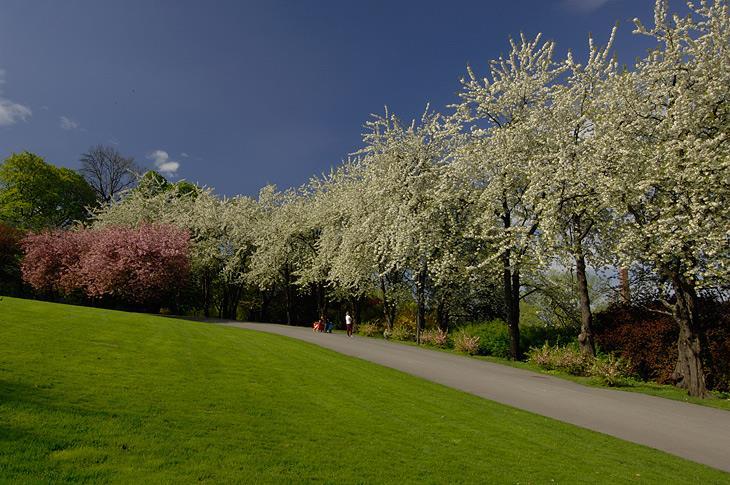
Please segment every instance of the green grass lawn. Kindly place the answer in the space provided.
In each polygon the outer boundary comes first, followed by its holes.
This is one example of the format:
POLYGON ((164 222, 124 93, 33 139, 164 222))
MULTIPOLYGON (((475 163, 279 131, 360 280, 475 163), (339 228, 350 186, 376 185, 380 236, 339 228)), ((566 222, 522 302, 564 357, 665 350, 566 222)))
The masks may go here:
POLYGON ((0 302, 0 482, 112 481, 117 482, 294 482, 371 483, 375 482, 584 483, 730 483, 730 475, 656 451, 498 404, 369 363, 280 336, 144 315, 4 298, 0 302))

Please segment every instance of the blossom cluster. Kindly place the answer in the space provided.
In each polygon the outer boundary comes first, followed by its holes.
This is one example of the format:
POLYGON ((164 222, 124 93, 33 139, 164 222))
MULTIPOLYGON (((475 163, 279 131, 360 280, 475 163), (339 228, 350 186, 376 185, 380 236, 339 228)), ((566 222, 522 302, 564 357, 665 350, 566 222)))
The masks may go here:
POLYGON ((190 245, 188 232, 175 226, 148 224, 133 228, 111 226, 97 229, 84 229, 69 231, 52 230, 28 235, 22 242, 25 255, 22 264, 22 272, 24 281, 38 291, 54 292, 66 295, 79 293, 91 298, 113 297, 122 301, 140 304, 158 302, 183 286, 189 273, 189 255, 190 245))

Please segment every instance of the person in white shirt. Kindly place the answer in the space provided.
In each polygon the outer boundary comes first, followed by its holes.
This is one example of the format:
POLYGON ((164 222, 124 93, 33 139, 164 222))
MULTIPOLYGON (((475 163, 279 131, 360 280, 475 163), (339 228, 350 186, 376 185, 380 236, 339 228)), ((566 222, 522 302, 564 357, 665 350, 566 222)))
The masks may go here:
POLYGON ((346 312, 345 320, 347 333, 348 337, 352 337, 353 331, 353 322, 352 318, 349 313, 350 312, 346 312))

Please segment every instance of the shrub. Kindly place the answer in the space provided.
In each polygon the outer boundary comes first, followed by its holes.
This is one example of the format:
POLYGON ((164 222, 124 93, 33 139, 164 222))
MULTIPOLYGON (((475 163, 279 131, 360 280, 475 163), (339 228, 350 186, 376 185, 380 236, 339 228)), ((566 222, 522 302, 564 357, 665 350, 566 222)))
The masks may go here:
POLYGON ((562 350, 556 354, 557 359, 556 364, 560 370, 562 370, 570 374, 581 376, 590 375, 590 371, 594 358, 584 354, 575 345, 570 345, 563 347, 554 347, 562 350))
MULTIPOLYGON (((617 353, 630 363, 631 372, 646 380, 654 380, 660 383, 672 383, 672 376, 677 358, 677 346, 678 328, 672 317, 651 310, 651 305, 645 308, 622 305, 614 305, 596 315, 595 335, 597 344, 605 351, 617 353)), ((704 350, 706 377, 708 388, 720 391, 730 390, 730 303, 703 299, 700 303, 700 324, 705 332, 707 344, 704 350)))
POLYGON ((368 337, 373 337, 380 334, 382 330, 382 325, 377 321, 369 321, 358 325, 358 334, 368 337))
POLYGON ((572 345, 563 347, 557 346, 550 346, 547 342, 541 347, 531 349, 528 355, 528 360, 542 368, 548 370, 560 370, 573 375, 584 376, 589 375, 591 366, 594 358, 583 355, 577 347, 572 345))
POLYGON ((528 361, 546 370, 553 370, 556 368, 554 364, 553 349, 546 343, 541 347, 532 348, 528 352, 528 361))
POLYGON ((414 340, 415 334, 408 326, 402 325, 394 325, 392 329, 388 330, 387 328, 383 333, 383 335, 386 339, 390 339, 400 341, 405 341, 414 340))
POLYGON ((631 367, 630 362, 613 354, 602 356, 597 356, 594 360, 590 370, 590 375, 599 379, 604 384, 610 386, 616 386, 625 385, 631 373, 631 367))
POLYGON ((557 326, 547 325, 543 323, 534 323, 536 324, 521 325, 520 330, 520 340, 522 348, 528 348, 526 349, 541 347, 546 343, 553 345, 566 345, 576 341, 580 331, 580 327, 566 326, 557 326))
POLYGON ((510 340, 509 331, 506 323, 498 319, 483 323, 472 323, 461 327, 458 331, 473 337, 479 337, 479 342, 477 354, 482 355, 489 355, 504 358, 510 358, 510 340))
POLYGON ((560 346, 552 346, 545 342, 542 347, 530 349, 529 355, 529 361, 546 370, 559 370, 574 375, 595 377, 608 386, 624 385, 631 374, 630 362, 614 354, 602 355, 595 357, 583 354, 576 345, 560 346))
POLYGON ((708 368, 707 385, 712 389, 724 392, 730 392, 730 301, 722 304, 716 303, 705 306, 702 315, 708 343, 708 353, 710 357, 707 367, 708 368))
POLYGON ((432 346, 442 348, 446 348, 449 343, 449 338, 448 333, 439 329, 430 329, 424 331, 421 336, 421 343, 432 346))
POLYGON ((616 353, 631 361, 631 370, 645 380, 652 380, 662 383, 670 383, 677 357, 676 343, 678 334, 677 327, 671 317, 642 309, 625 306, 616 306, 597 314, 595 329, 596 342, 601 349, 609 353, 616 353))
POLYGON ((454 338, 454 349, 459 352, 465 353, 469 355, 477 355, 479 351, 480 338, 479 336, 471 335, 463 331, 458 331, 454 338))
POLYGON ((407 306, 401 310, 396 317, 395 321, 393 323, 393 328, 401 327, 406 329, 410 334, 415 336, 416 328, 416 319, 415 314, 412 308, 407 306))

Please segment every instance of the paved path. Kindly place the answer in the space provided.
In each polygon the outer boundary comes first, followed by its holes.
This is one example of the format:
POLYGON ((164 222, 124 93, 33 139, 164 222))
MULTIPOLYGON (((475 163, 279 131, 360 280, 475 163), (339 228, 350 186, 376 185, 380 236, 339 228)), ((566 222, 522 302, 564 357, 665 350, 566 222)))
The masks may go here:
POLYGON ((350 339, 343 334, 313 334, 309 328, 257 323, 224 322, 225 325, 273 333, 295 338, 348 355, 389 367, 485 398, 647 446, 730 472, 730 412, 636 393, 588 387, 569 381, 525 370, 442 352, 375 339, 356 336, 350 339))

